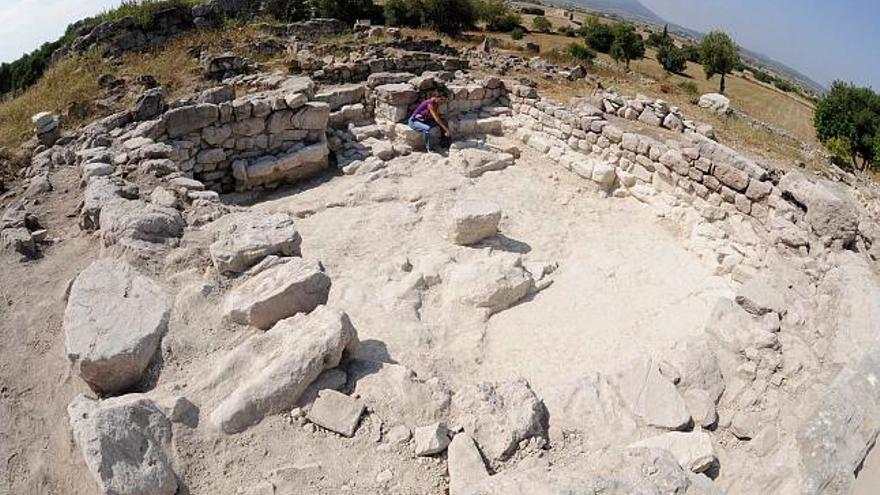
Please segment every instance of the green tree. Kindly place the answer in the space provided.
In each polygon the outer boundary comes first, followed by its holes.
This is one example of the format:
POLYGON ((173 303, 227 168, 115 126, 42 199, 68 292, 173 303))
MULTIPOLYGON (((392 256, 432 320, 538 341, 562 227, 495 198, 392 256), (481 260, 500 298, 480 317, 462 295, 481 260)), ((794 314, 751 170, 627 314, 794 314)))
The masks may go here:
POLYGON ((834 81, 830 92, 819 101, 815 110, 814 123, 818 138, 825 144, 836 138, 847 140, 854 165, 859 159, 864 166, 877 165, 877 144, 880 139, 880 97, 872 89, 859 87, 839 81, 834 81))
POLYGON ((525 34, 522 28, 518 27, 511 31, 511 38, 514 40, 518 41, 523 39, 525 34))
POLYGON ((672 44, 672 39, 668 33, 668 27, 666 24, 661 35, 655 32, 650 33, 647 40, 647 45, 654 47, 659 48, 663 46, 672 44))
POLYGON ((421 6, 421 16, 422 24, 439 33, 455 36, 459 35, 462 31, 472 28, 476 19, 474 5, 471 0, 420 0, 421 6))
POLYGON ((719 92, 723 95, 725 91, 726 75, 736 68, 740 63, 739 48, 726 33, 719 31, 712 31, 703 39, 700 46, 701 56, 701 62, 708 80, 716 75, 720 75, 720 85, 719 92))
POLYGON ((533 19, 532 25, 534 30, 540 32, 546 33, 552 30, 552 25, 546 17, 542 16, 538 16, 533 19))
POLYGON ((592 64, 597 54, 592 48, 580 43, 571 43, 569 46, 569 53, 574 59, 583 64, 587 65, 592 64))
POLYGON ((613 27, 614 39, 609 52, 610 56, 617 62, 624 62, 627 68, 629 68, 630 62, 644 57, 645 53, 645 48, 644 41, 642 37, 631 24, 620 22, 613 27))
POLYGON ((700 63, 701 57, 700 46, 692 44, 688 44, 681 47, 681 49, 685 57, 688 62, 696 63, 700 63))
POLYGON ((421 12, 421 5, 419 1, 415 0, 386 0, 384 7, 384 13, 386 24, 390 26, 405 27, 417 27, 422 23, 421 12))
POLYGON ((583 36, 588 46, 597 51, 603 53, 608 53, 614 40, 614 33, 610 25, 598 22, 593 23, 589 23, 580 30, 579 34, 583 36))
POLYGON ((376 16, 377 9, 372 0, 316 0, 316 13, 321 17, 333 18, 341 20, 351 24, 360 19, 372 19, 376 16))
POLYGON ((480 20, 486 23, 486 28, 492 31, 508 32, 519 26, 522 20, 520 15, 512 11, 508 3, 503 0, 477 0, 474 5, 475 11, 475 16, 480 20))
POLYGON ((657 53, 657 60, 666 71, 677 74, 683 72, 687 66, 687 60, 684 52, 671 43, 660 46, 657 53))

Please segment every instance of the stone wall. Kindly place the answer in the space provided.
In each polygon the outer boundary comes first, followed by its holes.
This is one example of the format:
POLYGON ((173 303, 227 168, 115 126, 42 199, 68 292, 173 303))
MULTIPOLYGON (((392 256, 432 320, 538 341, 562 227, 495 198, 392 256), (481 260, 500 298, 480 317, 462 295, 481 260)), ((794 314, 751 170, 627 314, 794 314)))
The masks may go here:
POLYGON ((370 75, 378 73, 401 72, 420 74, 425 71, 448 71, 465 70, 469 67, 467 61, 457 57, 426 52, 406 52, 395 57, 379 56, 348 62, 339 62, 328 65, 319 59, 300 60, 293 62, 293 69, 299 71, 310 73, 315 80, 327 84, 340 84, 366 81, 370 75))
POLYGON ((607 120, 602 113, 591 106, 587 108, 570 108, 539 98, 532 88, 517 86, 510 96, 514 116, 510 128, 517 138, 569 170, 591 181, 608 194, 642 196, 657 190, 677 190, 694 197, 704 216, 723 216, 732 211, 749 215, 763 223, 767 221, 771 207, 789 209, 773 182, 771 171, 725 146, 694 132, 686 132, 679 138, 663 141, 644 135, 624 131, 622 127, 607 120))

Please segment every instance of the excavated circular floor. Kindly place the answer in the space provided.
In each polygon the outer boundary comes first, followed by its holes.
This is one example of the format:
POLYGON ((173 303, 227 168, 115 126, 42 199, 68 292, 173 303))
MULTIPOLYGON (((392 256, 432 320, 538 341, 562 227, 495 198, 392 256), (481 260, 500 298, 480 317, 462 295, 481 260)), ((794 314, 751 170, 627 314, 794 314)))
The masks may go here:
POLYGON ((526 378, 553 413, 557 387, 590 371, 611 372, 639 354, 665 350, 677 340, 700 334, 717 298, 733 294, 725 279, 715 276, 679 241, 675 227, 635 200, 605 199, 581 189, 584 182, 528 151, 512 167, 469 180, 452 169, 440 156, 419 154, 396 159, 377 176, 343 176, 294 194, 279 194, 255 207, 275 211, 287 211, 299 214, 304 256, 322 260, 333 280, 330 300, 350 314, 364 343, 363 350, 374 357, 399 362, 426 376, 442 376, 452 387, 476 381, 526 378), (443 284, 423 291, 416 317, 394 305, 400 294, 388 288, 394 284, 401 266, 433 259, 449 266, 491 256, 510 256, 509 252, 521 255, 525 263, 557 263, 552 286, 491 317, 488 322, 449 315, 456 311, 445 303, 443 284), (500 237, 473 248, 455 246, 445 239, 449 211, 456 202, 473 196, 497 203, 503 211, 500 237))

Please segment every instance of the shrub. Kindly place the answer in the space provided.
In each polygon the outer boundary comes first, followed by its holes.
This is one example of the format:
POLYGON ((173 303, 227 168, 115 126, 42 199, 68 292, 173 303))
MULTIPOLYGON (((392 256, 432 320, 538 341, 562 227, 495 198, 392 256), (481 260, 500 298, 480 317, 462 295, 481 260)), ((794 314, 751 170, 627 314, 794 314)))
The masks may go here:
POLYGON ((264 0, 263 5, 263 11, 267 14, 278 20, 288 22, 298 22, 310 18, 312 14, 310 2, 307 0, 264 0))
POLYGON ((647 45, 653 47, 658 48, 669 45, 672 45, 672 39, 668 33, 668 26, 665 25, 662 34, 654 32, 650 33, 647 39, 647 45))
POLYGON ((689 81, 683 81, 678 84, 678 87, 688 95, 692 97, 700 96, 700 92, 699 88, 695 82, 689 81))
POLYGON ((544 16, 546 12, 545 11, 545 10, 540 8, 534 7, 524 7, 520 9, 521 13, 529 15, 544 16))
POLYGON ((687 68, 687 61, 684 53, 678 48, 671 44, 665 44, 659 47, 657 54, 657 60, 666 71, 673 73, 681 73, 687 68))
POLYGON ((422 24, 439 33, 455 36, 467 29, 472 28, 476 19, 473 4, 470 0, 422 0, 422 24))
POLYGON ((571 43, 569 46, 569 53, 572 58, 583 64, 592 64, 597 55, 597 53, 586 45, 579 43, 571 43))
POLYGON ((577 36, 575 31, 572 27, 568 26, 562 26, 557 29, 557 33, 564 36, 569 37, 573 37, 577 36))
POLYGON ((836 165, 842 167, 847 167, 853 165, 852 145, 848 139, 843 137, 834 137, 825 142, 825 145, 832 157, 832 162, 836 165))
POLYGON ((518 41, 523 39, 525 34, 522 28, 518 27, 514 29, 513 29, 510 34, 512 39, 518 41))
POLYGON ((644 40, 631 24, 621 22, 616 24, 613 28, 614 38, 609 54, 615 61, 624 62, 627 68, 629 68, 630 62, 644 57, 645 51, 644 40))
POLYGON ((548 32, 552 30, 552 25, 546 17, 542 16, 538 16, 533 19, 532 25, 534 30, 540 32, 544 33, 548 32))
POLYGON ((719 92, 724 95, 725 87, 725 76, 740 64, 739 50, 737 46, 727 34, 720 31, 712 31, 703 39, 700 46, 701 56, 701 61, 707 79, 711 79, 714 75, 721 75, 719 92))
POLYGON ((405 27, 418 27, 422 22, 420 6, 419 2, 411 0, 386 0, 384 7, 384 14, 386 23, 390 26, 405 27))
POLYGON ((688 62, 696 63, 700 63, 701 53, 698 45, 689 44, 681 47, 682 52, 684 53, 685 57, 688 62))

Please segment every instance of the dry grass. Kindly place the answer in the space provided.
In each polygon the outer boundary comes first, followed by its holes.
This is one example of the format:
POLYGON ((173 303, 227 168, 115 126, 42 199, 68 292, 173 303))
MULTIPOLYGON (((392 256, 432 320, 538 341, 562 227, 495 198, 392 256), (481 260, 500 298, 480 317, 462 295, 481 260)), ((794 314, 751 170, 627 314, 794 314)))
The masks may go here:
MULTIPOLYGON (((100 92, 97 80, 101 74, 114 72, 112 66, 95 53, 90 53, 86 55, 64 59, 49 69, 38 83, 17 97, 0 103, 0 146, 14 150, 32 135, 31 116, 42 111, 51 111, 64 114, 74 105, 90 104, 100 92)), ((65 120, 65 126, 71 127, 81 124, 84 120, 71 117, 65 120)), ((86 115, 85 120, 93 116, 86 115)))
POLYGON ((80 56, 67 58, 50 68, 39 82, 22 94, 0 103, 0 146, 13 151, 32 136, 31 116, 42 111, 51 111, 64 116, 64 126, 70 129, 131 105, 138 95, 135 90, 113 106, 96 107, 93 102, 106 96, 98 84, 99 77, 104 74, 120 77, 130 82, 143 75, 152 75, 166 90, 167 97, 175 98, 214 84, 201 78, 200 64, 196 55, 202 51, 211 53, 232 50, 256 62, 271 65, 280 62, 258 55, 252 48, 253 43, 262 36, 258 26, 249 25, 208 31, 194 31, 169 42, 159 50, 143 53, 128 53, 117 65, 104 60, 95 52, 80 56), (80 111, 70 112, 75 106, 80 111))

